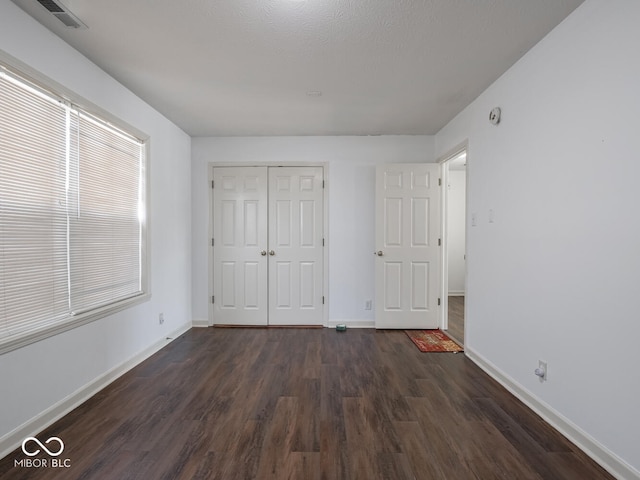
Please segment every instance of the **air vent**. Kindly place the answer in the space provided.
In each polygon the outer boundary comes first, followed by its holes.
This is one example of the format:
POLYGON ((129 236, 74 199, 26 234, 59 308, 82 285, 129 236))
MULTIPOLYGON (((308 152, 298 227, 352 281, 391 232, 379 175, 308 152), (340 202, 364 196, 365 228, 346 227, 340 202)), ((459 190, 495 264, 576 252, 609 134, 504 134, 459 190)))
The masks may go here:
POLYGON ((54 13, 63 13, 65 12, 64 8, 63 8, 54 1, 50 0, 38 0, 38 2, 46 8, 49 12, 54 13))
POLYGON ((68 28, 83 29, 88 27, 82 22, 60 2, 53 0, 38 0, 36 1, 45 8, 63 23, 68 28))
POLYGON ((83 25, 76 20, 72 16, 65 12, 64 13, 58 14, 54 14, 65 26, 75 28, 81 28, 82 26, 83 25))

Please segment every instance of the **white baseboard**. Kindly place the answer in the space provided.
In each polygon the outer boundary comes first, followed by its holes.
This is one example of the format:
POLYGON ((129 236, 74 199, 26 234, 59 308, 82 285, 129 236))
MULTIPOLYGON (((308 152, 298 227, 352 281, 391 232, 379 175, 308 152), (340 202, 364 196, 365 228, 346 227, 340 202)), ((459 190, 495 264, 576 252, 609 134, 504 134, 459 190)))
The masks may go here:
POLYGON ((486 359, 465 345, 465 354, 484 371, 498 382, 537 414, 616 478, 623 480, 640 480, 640 472, 615 454, 561 414, 532 394, 486 359))
POLYGON ((339 324, 345 324, 349 328, 375 328, 375 320, 357 319, 339 319, 337 320, 329 320, 327 324, 327 328, 335 328, 339 324))
POLYGON ((465 296, 465 291, 449 291, 448 294, 448 296, 465 296))
POLYGON ((0 438, 0 459, 5 457, 21 445, 25 437, 35 436, 103 389, 118 378, 163 348, 192 327, 189 323, 170 333, 164 338, 156 342, 128 360, 106 372, 85 385, 73 393, 0 438))
POLYGON ((205 328, 210 326, 209 323, 210 322, 206 319, 194 319, 192 322, 192 327, 197 328, 205 328))
MULTIPOLYGON (((375 322, 372 320, 343 319, 342 319, 337 320, 329 320, 327 324, 327 328, 335 328, 336 325, 341 324, 345 324, 349 328, 375 328, 375 322)), ((192 321, 192 326, 195 328, 204 328, 210 326, 208 320, 202 319, 196 319, 192 321)))

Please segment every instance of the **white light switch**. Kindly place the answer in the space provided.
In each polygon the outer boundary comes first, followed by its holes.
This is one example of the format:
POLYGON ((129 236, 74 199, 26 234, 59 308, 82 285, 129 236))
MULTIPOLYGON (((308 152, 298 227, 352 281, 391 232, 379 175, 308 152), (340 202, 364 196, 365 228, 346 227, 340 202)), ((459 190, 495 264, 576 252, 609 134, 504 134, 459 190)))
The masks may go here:
POLYGON ((476 214, 475 212, 471 214, 471 224, 474 228, 477 224, 477 212, 476 214))
POLYGON ((494 214, 494 210, 492 209, 490 209, 489 212, 489 223, 494 223, 495 218, 494 214))

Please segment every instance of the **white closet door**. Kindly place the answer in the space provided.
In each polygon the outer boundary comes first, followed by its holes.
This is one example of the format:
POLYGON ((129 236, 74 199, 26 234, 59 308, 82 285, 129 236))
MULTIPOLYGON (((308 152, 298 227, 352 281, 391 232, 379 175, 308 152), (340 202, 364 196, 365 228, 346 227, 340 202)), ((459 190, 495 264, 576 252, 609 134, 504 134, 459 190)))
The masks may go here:
POLYGON ((269 167, 269 325, 323 325, 323 294, 323 172, 322 167, 269 167))
POLYGON ((440 164, 396 164, 379 166, 376 173, 376 263, 375 267, 376 289, 375 328, 423 329, 439 327, 439 308, 438 303, 440 260, 439 232, 440 224, 440 190, 438 182, 440 164))
POLYGON ((214 249, 213 281, 214 291, 213 314, 215 324, 244 325, 267 325, 268 306, 267 285, 267 266, 268 262, 267 247, 267 167, 262 167, 214 167, 213 212, 213 227, 214 249))

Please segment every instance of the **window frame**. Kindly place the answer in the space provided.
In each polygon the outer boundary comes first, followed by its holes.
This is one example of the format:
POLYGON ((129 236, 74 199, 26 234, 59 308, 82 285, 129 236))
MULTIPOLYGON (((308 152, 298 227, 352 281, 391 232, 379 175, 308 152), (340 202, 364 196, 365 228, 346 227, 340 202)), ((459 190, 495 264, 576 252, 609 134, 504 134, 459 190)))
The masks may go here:
POLYGON ((141 183, 142 181, 144 207, 143 205, 144 218, 140 225, 141 243, 140 247, 141 265, 141 293, 76 315, 71 315, 63 320, 28 332, 19 333, 0 339, 0 355, 1 355, 109 316, 147 301, 151 298, 150 237, 150 201, 151 197, 150 180, 151 141, 150 136, 126 122, 15 58, 0 49, 0 70, 3 68, 31 83, 40 89, 81 111, 104 122, 108 125, 138 139, 143 145, 141 183))

